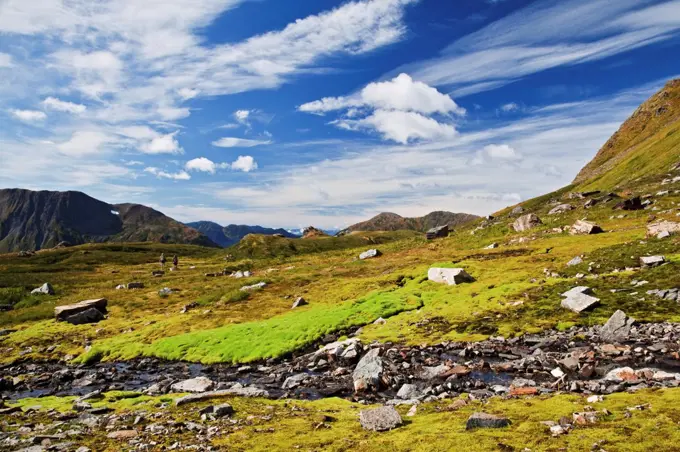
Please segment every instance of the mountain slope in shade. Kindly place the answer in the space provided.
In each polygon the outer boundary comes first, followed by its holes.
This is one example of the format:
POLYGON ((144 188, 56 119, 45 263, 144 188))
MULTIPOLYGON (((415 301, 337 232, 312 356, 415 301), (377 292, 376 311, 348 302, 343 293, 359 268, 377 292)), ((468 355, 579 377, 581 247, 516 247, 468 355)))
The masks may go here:
POLYGON ((423 217, 411 218, 406 218, 394 213, 385 212, 378 215, 367 221, 352 225, 340 232, 340 234, 344 234, 359 231, 386 231, 409 230, 424 232, 434 227, 448 225, 452 228, 466 224, 479 218, 478 216, 464 213, 456 213, 441 211, 436 211, 430 213, 423 217))
POLYGON ((147 241, 215 246, 206 236, 148 207, 135 204, 125 204, 113 205, 100 201, 83 193, 74 191, 61 192, 45 191, 33 191, 21 189, 2 189, 0 193, 0 252, 7 252, 23 250, 34 250, 53 247, 61 242, 67 242, 73 245, 91 242, 140 242, 147 241))
POLYGON ((669 167, 680 162, 680 78, 669 82, 658 92, 640 106, 599 151, 595 157, 579 173, 574 180, 575 184, 589 183, 598 188, 615 188, 619 184, 641 177, 662 174, 668 171, 669 167))
POLYGON ((238 243, 241 239, 249 234, 254 234, 269 235, 280 234, 288 238, 296 238, 300 236, 291 233, 284 229, 279 229, 267 228, 259 226, 237 225, 232 224, 224 227, 216 223, 208 221, 199 221, 186 224, 197 230, 205 235, 217 244, 223 247, 228 247, 238 243))

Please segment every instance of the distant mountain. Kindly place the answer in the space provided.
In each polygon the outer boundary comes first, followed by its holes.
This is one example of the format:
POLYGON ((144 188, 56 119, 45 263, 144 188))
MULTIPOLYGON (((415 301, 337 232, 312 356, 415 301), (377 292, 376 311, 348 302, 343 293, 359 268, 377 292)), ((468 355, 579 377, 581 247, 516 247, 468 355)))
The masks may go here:
POLYGON ((574 184, 588 183, 597 188, 604 189, 614 189, 618 185, 637 178, 665 174, 669 168, 680 163, 679 147, 680 137, 680 78, 669 82, 658 92, 645 102, 626 120, 615 134, 607 141, 594 158, 579 173, 574 180, 574 184))
POLYGON ((464 213, 454 213, 442 211, 434 211, 423 217, 411 218, 406 218, 394 213, 385 212, 378 215, 367 221, 355 224, 341 231, 339 234, 345 234, 358 231, 385 231, 408 230, 423 232, 434 227, 439 226, 448 225, 452 228, 466 224, 479 218, 478 216, 464 213))
POLYGON ((136 204, 109 204, 98 200, 80 192, 35 191, 20 189, 1 189, 0 194, 0 252, 9 252, 23 250, 35 250, 53 247, 62 242, 74 245, 92 242, 151 242, 192 244, 206 246, 217 246, 209 238, 197 231, 178 222, 151 208, 136 204))
POLYGON ((222 247, 229 247, 239 242, 244 237, 249 234, 271 235, 278 234, 288 238, 297 238, 300 236, 283 229, 275 229, 258 226, 238 225, 234 225, 222 226, 216 223, 208 221, 199 221, 186 224, 197 230, 208 237, 214 242, 222 247))

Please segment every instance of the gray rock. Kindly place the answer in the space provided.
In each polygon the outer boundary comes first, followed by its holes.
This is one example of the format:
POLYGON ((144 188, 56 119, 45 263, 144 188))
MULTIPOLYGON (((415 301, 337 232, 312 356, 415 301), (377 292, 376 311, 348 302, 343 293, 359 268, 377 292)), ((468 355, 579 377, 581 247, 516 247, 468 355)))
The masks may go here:
POLYGON ((499 245, 497 243, 493 243, 485 247, 483 248, 485 249, 494 249, 498 248, 499 245))
POLYGON ((143 282, 132 282, 127 284, 127 289, 141 289, 145 287, 143 282))
POLYGON ((301 385, 305 379, 309 378, 309 375, 305 373, 299 373, 286 378, 282 386, 282 389, 293 389, 301 385))
POLYGON ((161 296, 168 296, 172 294, 173 292, 173 290, 171 288, 165 287, 158 291, 158 294, 161 296))
POLYGON ((303 306, 310 304, 302 297, 298 297, 295 301, 292 306, 292 310, 293 309, 297 308, 303 306))
POLYGON ((485 413, 475 412, 468 418, 466 426, 466 430, 470 430, 480 428, 503 428, 508 426, 512 423, 507 418, 485 413))
POLYGON ((32 290, 30 294, 35 294, 54 295, 55 293, 54 289, 53 288, 50 284, 51 283, 46 282, 40 287, 32 290))
POLYGON ((422 394, 416 385, 412 384, 404 384, 397 393, 397 397, 404 400, 409 400, 416 399, 420 398, 422 394))
POLYGON ((574 312, 579 313, 594 307, 598 305, 601 299, 582 293, 578 294, 574 294, 561 301, 561 306, 574 312))
POLYGON ((600 331, 600 337, 603 341, 612 342, 621 342, 628 339, 632 325, 634 324, 635 320, 629 317, 621 310, 617 310, 609 319, 600 331))
POLYGON ((384 406, 379 408, 360 411, 360 422, 362 427, 367 430, 378 431, 377 432, 391 430, 401 425, 403 421, 401 417, 394 407, 390 406, 384 406))
POLYGON ((359 255, 359 259, 362 260, 373 258, 380 256, 382 254, 379 250, 375 249, 371 249, 364 252, 359 255))
POLYGON ((127 289, 127 286, 123 284, 118 284, 120 285, 117 285, 115 289, 118 290, 123 290, 127 289))
POLYGON ((655 236, 658 238, 664 238, 668 237, 673 234, 680 232, 680 223, 663 220, 665 221, 662 221, 650 224, 647 227, 647 235, 651 237, 651 236, 655 236))
POLYGON ((363 356, 357 365, 353 373, 353 382, 355 391, 363 391, 373 389, 379 389, 381 383, 381 379, 383 371, 383 362, 379 355, 381 349, 374 348, 363 356))
POLYGON ((221 404, 214 407, 213 408, 213 415, 219 418, 221 417, 230 416, 234 414, 234 410, 232 406, 230 404, 224 403, 226 404, 221 404))
POLYGON ((517 206, 511 210, 511 215, 519 215, 523 213, 524 212, 524 208, 521 206, 517 206))
POLYGON ((640 262, 643 267, 652 267, 660 265, 664 263, 665 261, 665 257, 660 255, 656 255, 658 256, 646 256, 640 257, 640 262))
POLYGON ((581 294, 592 295, 593 293, 592 289, 588 287, 584 286, 578 286, 573 288, 568 291, 561 294, 564 297, 572 297, 570 296, 581 294))
POLYGON ((236 384, 235 386, 229 389, 216 391, 208 391, 208 392, 192 394, 181 397, 175 400, 175 405, 179 406, 217 398, 223 398, 236 396, 245 397, 260 397, 265 398, 269 397, 269 392, 263 389, 252 387, 244 387, 236 384))
POLYGON ((579 256, 578 256, 574 258, 567 263, 567 266, 575 266, 580 264, 583 263, 583 259, 579 256))
POLYGON ((100 310, 93 308, 91 308, 84 311, 82 311, 64 318, 64 321, 74 325, 79 325, 100 322, 106 318, 104 314, 100 310))
POLYGON ((214 387, 214 382, 208 378, 204 377, 198 377, 186 380, 176 383, 171 386, 171 389, 176 392, 204 393, 208 391, 214 387))
POLYGON ((569 211, 574 210, 573 206, 569 204, 560 204, 549 211, 548 215, 553 215, 566 212, 569 211))
POLYGON ((570 234, 574 235, 581 234, 596 234, 604 232, 602 228, 595 223, 582 220, 578 220, 570 227, 570 234))
POLYGON ((55 311, 55 317, 59 322, 78 313, 91 309, 95 309, 101 312, 102 315, 106 314, 107 300, 103 298, 98 299, 87 300, 74 304, 55 307, 54 313, 55 311))
POLYGON ((516 232, 522 232, 533 228, 542 224, 542 222, 538 216, 534 214, 528 214, 520 217, 513 223, 513 227, 516 232))
POLYGON ((261 289, 267 286, 267 282, 260 282, 255 284, 247 286, 241 287, 240 291, 249 291, 261 289))
POLYGON ((458 268, 439 268, 433 267, 428 270, 428 279, 433 282, 442 283, 450 285, 455 285, 467 282, 475 282, 474 278, 469 275, 464 269, 458 268))

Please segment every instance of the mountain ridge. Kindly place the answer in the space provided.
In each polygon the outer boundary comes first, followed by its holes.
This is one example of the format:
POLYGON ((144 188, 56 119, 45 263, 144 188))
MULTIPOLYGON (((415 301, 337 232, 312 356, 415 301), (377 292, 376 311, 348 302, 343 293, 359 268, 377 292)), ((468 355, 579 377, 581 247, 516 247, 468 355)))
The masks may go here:
POLYGON ((383 212, 366 221, 354 224, 346 228, 339 232, 340 235, 361 231, 384 231, 411 230, 421 232, 425 232, 434 227, 448 225, 453 228, 457 227, 476 220, 480 218, 479 216, 463 213, 455 213, 444 211, 434 211, 422 217, 403 217, 395 213, 389 212, 383 212))
POLYGON ((225 248, 234 245, 249 234, 273 235, 278 234, 288 238, 298 238, 299 236, 291 233, 283 228, 268 228, 257 225, 253 226, 245 225, 230 224, 226 226, 210 221, 198 221, 196 222, 185 223, 190 227, 194 228, 205 235, 220 246, 225 248))

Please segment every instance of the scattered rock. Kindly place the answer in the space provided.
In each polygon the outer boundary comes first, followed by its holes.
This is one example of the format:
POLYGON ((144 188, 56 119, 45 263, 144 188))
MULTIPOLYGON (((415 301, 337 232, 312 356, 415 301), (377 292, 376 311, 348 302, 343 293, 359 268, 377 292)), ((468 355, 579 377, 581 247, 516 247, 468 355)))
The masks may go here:
POLYGON ((640 257, 640 262, 643 267, 653 267, 658 266, 664 263, 665 263, 665 257, 663 256, 658 255, 656 256, 646 256, 640 257))
POLYGON ((567 266, 574 266, 579 265, 583 263, 583 261, 582 257, 578 256, 576 257, 575 257, 567 263, 567 266))
POLYGON ((237 396, 244 397, 269 398, 269 392, 263 389, 252 387, 244 387, 240 385, 236 385, 230 389, 215 391, 211 391, 187 395, 176 399, 175 401, 175 405, 179 406, 203 401, 213 399, 237 396))
POLYGON ((523 213, 524 212, 524 208, 521 206, 517 206, 511 210, 511 215, 519 215, 523 213))
POLYGON ((127 289, 141 289, 145 287, 143 282, 131 282, 126 285, 127 289))
POLYGON ((119 431, 114 431, 108 434, 107 435, 108 438, 116 440, 129 440, 137 437, 138 433, 136 430, 117 430, 119 431))
POLYGON ((592 291, 589 287, 580 286, 572 289, 562 294, 565 299, 561 301, 561 306, 574 312, 580 313, 581 312, 596 306, 600 303, 600 299, 595 297, 591 296, 592 291))
POLYGON ((164 275, 165 273, 166 272, 159 270, 155 270, 157 271, 152 271, 152 276, 156 277, 160 277, 164 275))
POLYGON ((416 385, 412 384, 404 384, 397 393, 397 397, 404 400, 409 400, 416 399, 420 398, 422 394, 416 385))
POLYGON ((165 287, 158 291, 159 296, 163 297, 171 295, 173 292, 173 290, 171 288, 165 287))
POLYGON ((241 287, 240 291, 249 291, 261 289, 267 286, 267 282, 260 282, 255 284, 242 287, 241 287))
POLYGON ((376 390, 380 388, 383 369, 383 362, 380 356, 380 348, 374 348, 363 356, 357 365, 353 373, 353 380, 354 388, 356 392, 374 389, 376 390))
POLYGON ((595 234, 602 233, 603 229, 599 226, 594 223, 582 220, 578 220, 570 227, 570 234, 574 235, 581 234, 595 234))
POLYGON ((549 211, 548 215, 553 215, 566 212, 569 211, 574 210, 573 206, 569 204, 560 204, 549 211))
POLYGON ((304 298, 300 297, 298 297, 295 301, 292 306, 292 309, 298 308, 299 307, 304 306, 309 304, 304 298))
POLYGON ((475 412, 468 418, 466 426, 466 430, 470 430, 480 428, 503 428, 508 426, 512 423, 507 418, 485 413, 479 412, 475 412))
POLYGON ((56 294, 53 288, 50 284, 51 283, 46 282, 40 287, 32 290, 30 294, 37 294, 52 295, 56 294))
POLYGON ((485 249, 495 249, 499 247, 498 243, 493 243, 489 245, 485 247, 483 248, 485 249))
POLYGON ((360 422, 362 427, 367 430, 378 431, 377 432, 391 430, 401 425, 403 421, 401 417, 394 407, 388 406, 384 406, 379 408, 368 410, 364 410, 360 412, 360 422))
POLYGON ((206 377, 197 377, 190 379, 186 380, 176 383, 171 386, 171 389, 175 392, 204 393, 208 391, 214 387, 214 382, 206 377))
POLYGON ((467 282, 475 282, 474 278, 469 275, 464 269, 458 268, 437 268, 433 267, 428 270, 428 280, 439 283, 444 283, 450 285, 455 285, 467 282))
POLYGON ((534 214, 528 214, 520 217, 513 223, 513 227, 516 232, 522 232, 533 228, 542 224, 542 222, 538 216, 534 214))
POLYGON ((644 209, 644 205, 643 205, 640 197, 636 197, 634 198, 625 200, 615 205, 614 209, 626 210, 629 211, 640 210, 644 209))
POLYGON ((364 252, 359 255, 359 260, 363 260, 377 257, 383 254, 379 250, 375 249, 371 249, 364 252))
POLYGON ((629 317, 621 310, 617 310, 609 319, 603 327, 600 333, 600 337, 603 341, 612 342, 622 342, 628 339, 632 325, 634 324, 635 320, 629 317))

